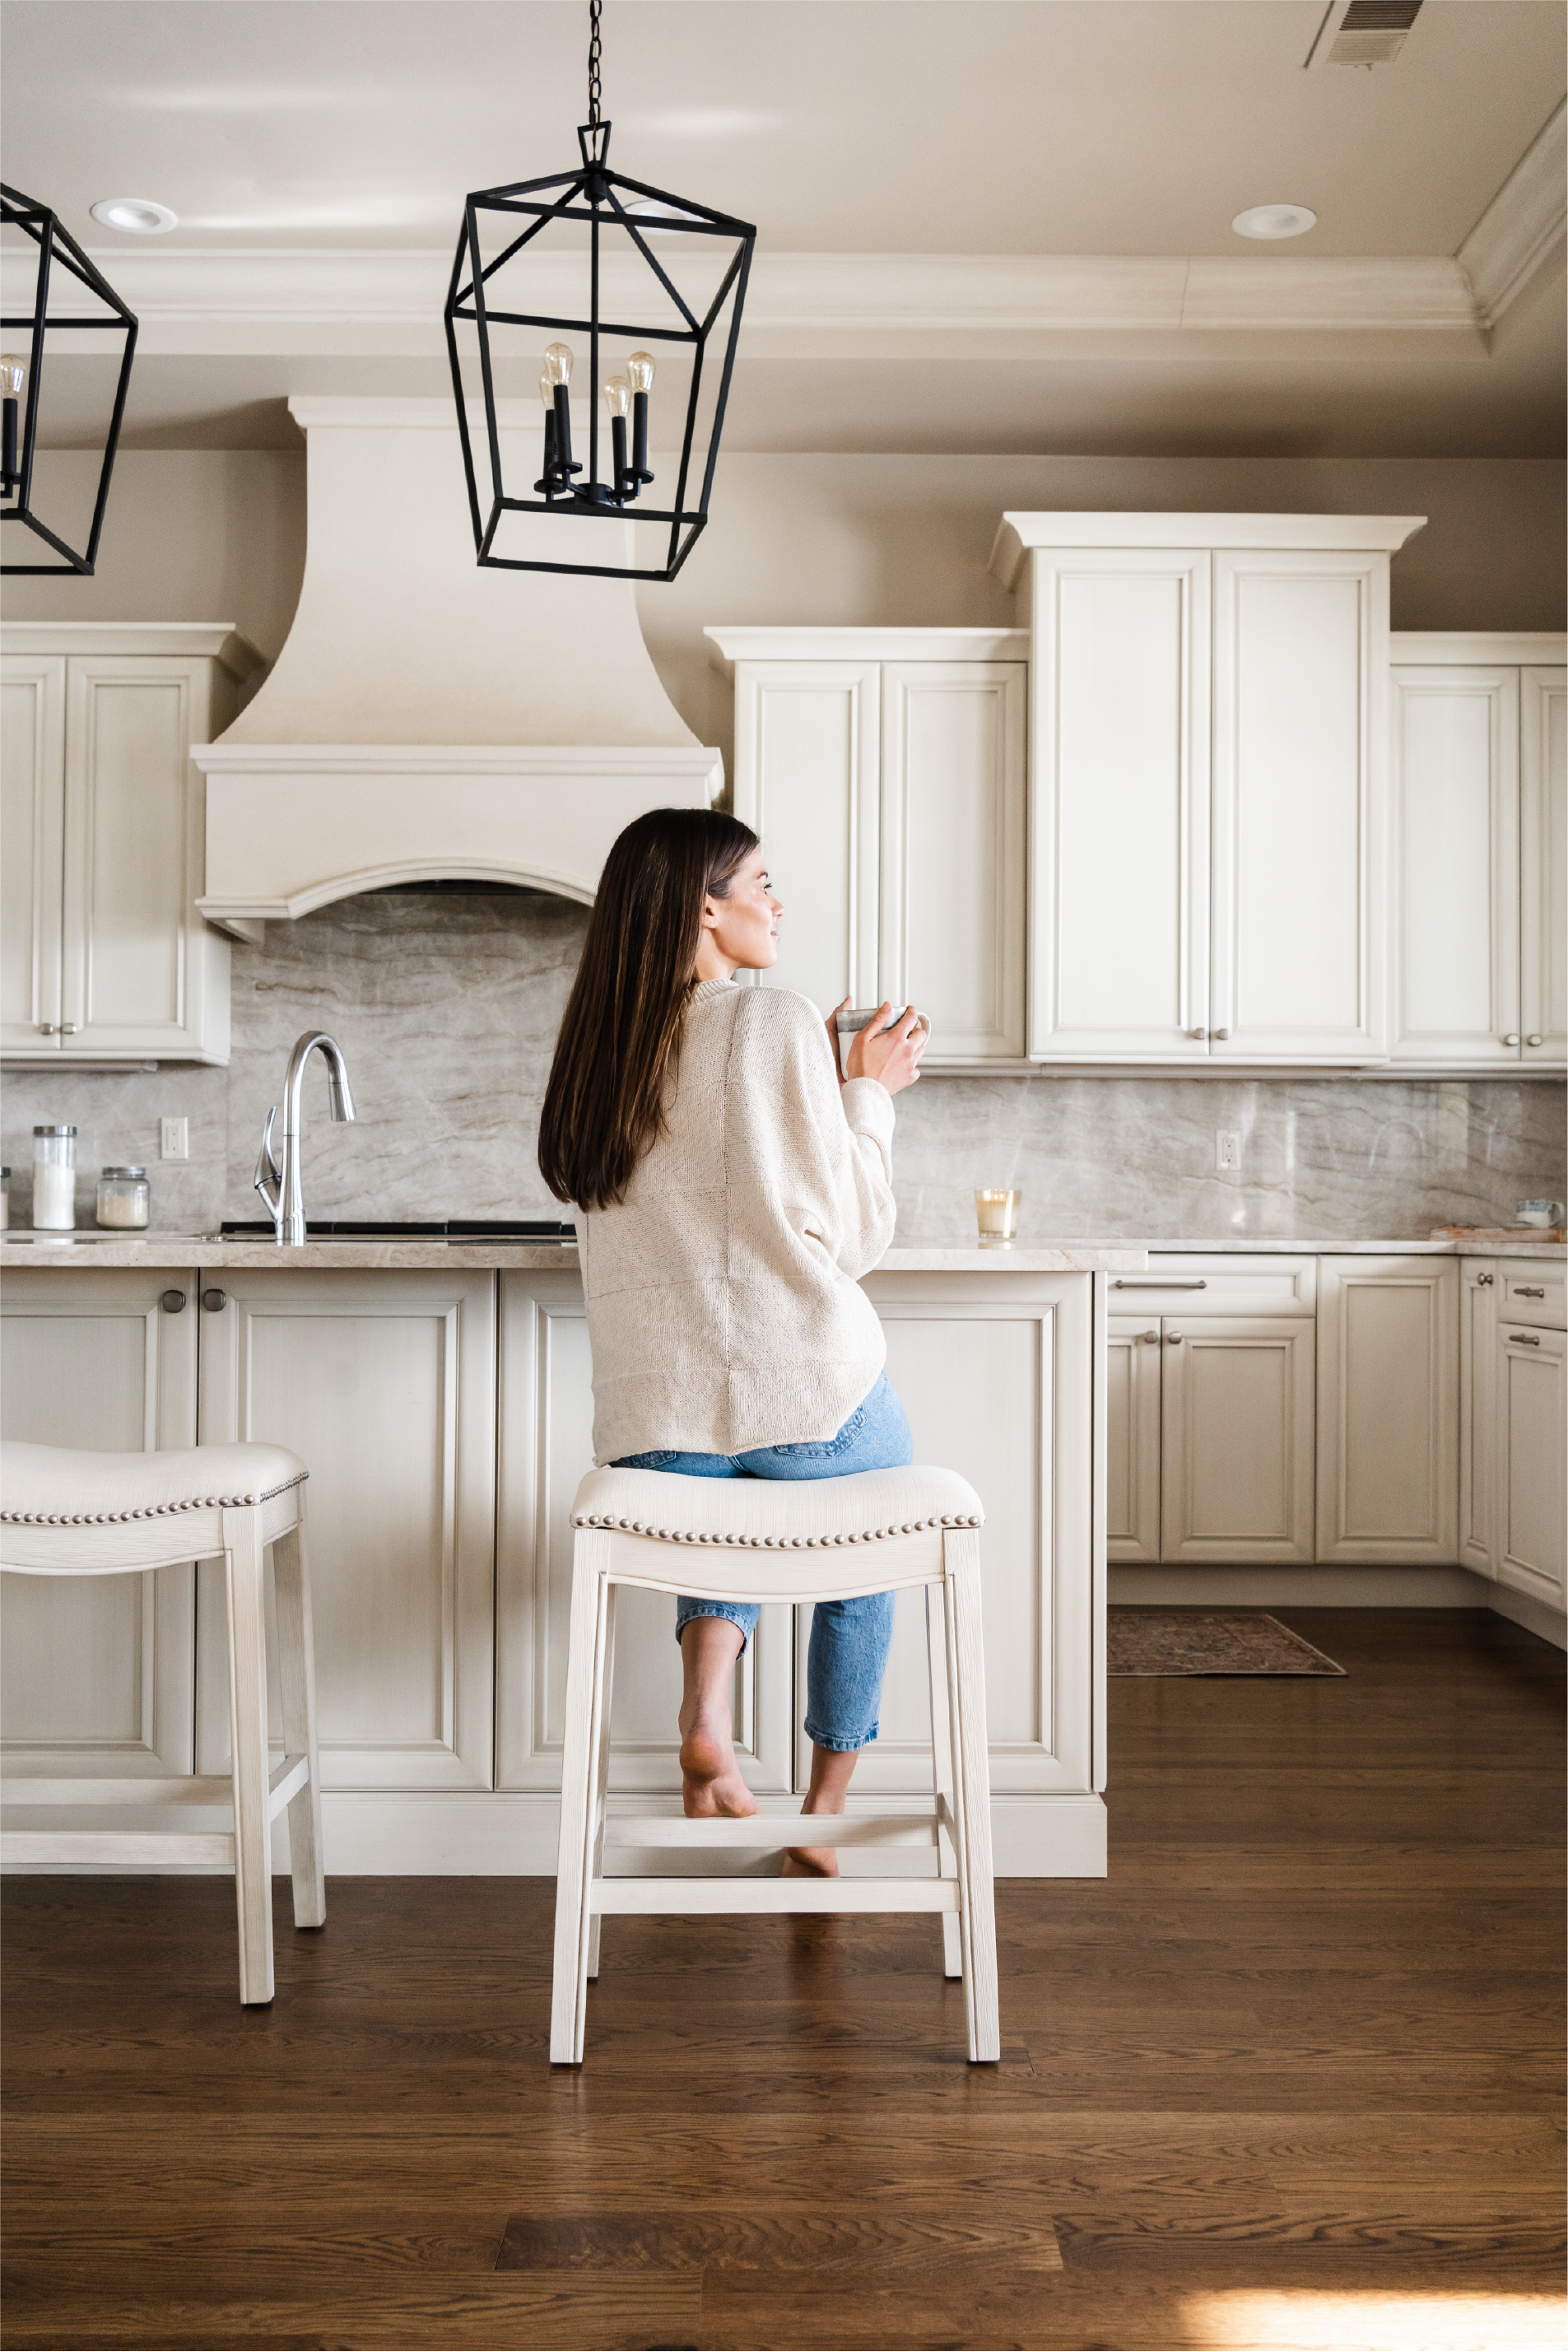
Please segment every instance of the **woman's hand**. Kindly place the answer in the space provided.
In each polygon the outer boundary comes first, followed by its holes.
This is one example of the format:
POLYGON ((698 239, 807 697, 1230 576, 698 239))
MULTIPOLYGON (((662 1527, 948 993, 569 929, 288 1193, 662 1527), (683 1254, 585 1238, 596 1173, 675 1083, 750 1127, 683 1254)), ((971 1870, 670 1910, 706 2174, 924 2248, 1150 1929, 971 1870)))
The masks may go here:
POLYGON ((848 1041, 848 1051, 842 1065, 845 1078, 871 1077, 880 1083, 891 1096, 915 1083, 928 1034, 914 1007, 906 1007, 895 1026, 887 1028, 894 1009, 890 999, 883 1003, 874 1019, 848 1041))

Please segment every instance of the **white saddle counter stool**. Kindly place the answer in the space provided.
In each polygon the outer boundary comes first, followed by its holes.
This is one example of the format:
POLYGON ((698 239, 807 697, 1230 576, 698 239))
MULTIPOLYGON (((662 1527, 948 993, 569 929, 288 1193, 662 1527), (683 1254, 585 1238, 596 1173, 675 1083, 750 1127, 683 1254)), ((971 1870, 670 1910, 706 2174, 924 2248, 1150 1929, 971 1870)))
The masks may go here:
POLYGON ((571 1515, 574 1540, 550 2047, 552 2064, 580 2064, 584 2054, 587 1980, 598 1973, 599 1921, 605 1913, 666 1914, 936 1912, 944 1916, 945 1972, 964 1979, 970 2061, 995 2063, 1000 2056, 979 1567, 980 1500, 964 1479, 947 1469, 915 1466, 815 1481, 711 1480, 644 1470, 596 1468, 580 1485, 571 1515), (930 1815, 810 1817, 810 1843, 839 1847, 936 1845, 936 1874, 902 1878, 605 1876, 604 1844, 754 1851, 803 1842, 794 1816, 690 1820, 664 1815, 608 1818, 607 1799, 616 1588, 622 1584, 715 1601, 796 1604, 925 1586, 932 1717, 935 1803, 930 1815))
POLYGON ((22 1864, 217 1864, 234 1870, 236 1886, 241 2003, 265 2005, 274 1995, 269 1833, 271 1822, 287 1805, 296 1927, 320 1927, 325 1915, 310 1603, 304 1532, 305 1462, 281 1446, 251 1443, 140 1454, 103 1453, 8 1442, 0 1447, 0 1568, 35 1577, 133 1574, 213 1557, 226 1564, 233 1780, 202 1777, 55 1780, 12 1774, 0 1786, 8 1807, 93 1804, 233 1805, 229 1832, 17 1830, 0 1837, 0 1860, 22 1864), (273 1549, 285 1756, 269 1769, 263 1570, 267 1549, 273 1549))

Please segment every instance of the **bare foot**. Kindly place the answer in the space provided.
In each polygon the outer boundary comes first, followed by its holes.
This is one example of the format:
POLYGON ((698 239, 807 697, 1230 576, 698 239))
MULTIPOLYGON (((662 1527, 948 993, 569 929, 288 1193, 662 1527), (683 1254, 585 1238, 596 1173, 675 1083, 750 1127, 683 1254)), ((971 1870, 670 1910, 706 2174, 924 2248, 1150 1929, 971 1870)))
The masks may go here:
POLYGON ((757 1801, 745 1782, 735 1756, 728 1709, 721 1706, 695 1711, 683 1706, 680 1723, 684 1813, 690 1818, 716 1817, 747 1818, 758 1812, 757 1801))
MULTIPOLYGON (((793 1877, 835 1878, 841 1875, 837 1849, 831 1847, 799 1847, 787 1850, 781 1875, 793 1877)), ((810 1806, 811 1811, 842 1812, 842 1806, 810 1806)))

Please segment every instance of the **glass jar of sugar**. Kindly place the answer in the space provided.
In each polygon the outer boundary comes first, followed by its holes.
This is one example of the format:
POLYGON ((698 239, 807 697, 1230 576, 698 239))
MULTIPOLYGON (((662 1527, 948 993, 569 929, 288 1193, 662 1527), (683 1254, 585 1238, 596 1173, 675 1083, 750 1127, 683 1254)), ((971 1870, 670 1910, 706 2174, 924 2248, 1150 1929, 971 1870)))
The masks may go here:
POLYGON ((75 1126, 37 1126, 34 1128, 32 1224, 34 1230, 69 1231, 75 1227, 75 1158, 77 1129, 75 1126))
POLYGON ((150 1186, 144 1166, 105 1166, 101 1171, 97 1189, 96 1221, 100 1227, 146 1229, 150 1220, 150 1186))

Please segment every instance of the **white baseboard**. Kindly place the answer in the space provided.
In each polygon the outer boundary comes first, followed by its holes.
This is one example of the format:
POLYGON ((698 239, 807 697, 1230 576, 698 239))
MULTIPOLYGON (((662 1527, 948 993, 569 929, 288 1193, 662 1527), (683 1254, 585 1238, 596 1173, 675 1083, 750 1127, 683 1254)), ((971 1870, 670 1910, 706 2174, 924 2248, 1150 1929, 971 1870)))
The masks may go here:
MULTIPOLYGON (((327 1791, 322 1798, 325 1864, 329 1876, 556 1875, 559 1803, 552 1795, 507 1792, 403 1793, 327 1791)), ((992 1808, 995 1869, 998 1877, 1043 1878, 1105 1877, 1107 1871, 1107 1814, 1103 1797, 1083 1794, 1058 1797, 996 1797, 992 1808)), ((51 1813, 49 1826, 101 1829, 171 1827, 168 1810, 84 1806, 51 1813)), ((673 1875, 679 1857, 664 1849, 618 1849, 617 1871, 673 1875)), ((909 1854, 894 1852, 882 1855, 846 1854, 845 1874, 910 1873, 909 1854)), ((918 1813, 925 1801, 880 1796, 853 1810, 918 1813)), ((179 1816, 180 1827, 226 1827, 227 1815, 206 1809, 179 1816)), ((287 1823, 281 1816, 273 1832, 273 1870, 287 1869, 287 1823)), ((765 1802, 765 1811, 778 1811, 780 1835, 800 1818, 793 1803, 765 1802)), ((665 1808, 641 1796, 632 1801, 641 1813, 665 1808)), ((760 1872, 773 1867, 764 1853, 744 1866, 760 1872)), ((47 1874, 100 1874, 55 1870, 47 1874)))
POLYGON ((1490 1580, 1459 1566, 1223 1565, 1170 1566, 1112 1563, 1108 1571, 1108 1600, 1117 1605, 1281 1607, 1289 1606, 1469 1608, 1496 1606, 1497 1589, 1490 1580))
POLYGON ((1488 1604, 1492 1610, 1561 1649, 1568 1649, 1568 1619, 1533 1595, 1519 1591, 1503 1584, 1488 1584, 1488 1604))

